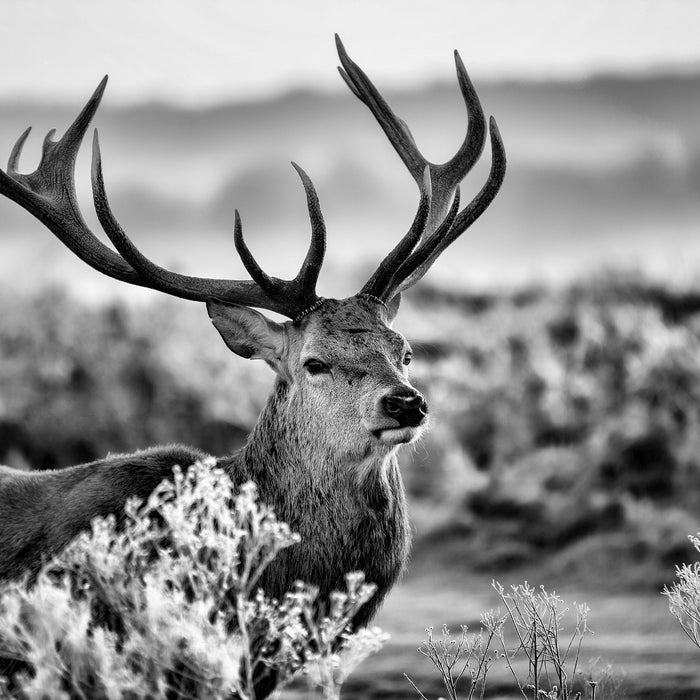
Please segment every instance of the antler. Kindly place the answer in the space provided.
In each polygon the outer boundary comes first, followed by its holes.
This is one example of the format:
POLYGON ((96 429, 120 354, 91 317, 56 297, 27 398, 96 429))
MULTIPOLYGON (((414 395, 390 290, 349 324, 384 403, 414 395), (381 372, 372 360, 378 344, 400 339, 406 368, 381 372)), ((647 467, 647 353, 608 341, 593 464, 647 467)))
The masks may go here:
POLYGON ((421 154, 407 125, 396 115, 364 72, 349 57, 337 34, 336 43, 341 65, 339 72, 355 96, 369 108, 419 187, 420 197, 418 212, 409 231, 383 261, 360 292, 386 300, 416 283, 427 271, 441 253, 469 227, 484 212, 496 195, 503 181, 506 167, 505 151, 495 120, 491 117, 489 123, 492 157, 492 163, 487 181, 475 198, 463 210, 459 210, 459 184, 478 160, 484 148, 486 129, 484 115, 476 92, 458 53, 454 53, 458 80, 469 118, 466 136, 457 153, 447 162, 440 164, 431 163, 421 154))
POLYGON ((75 191, 74 174, 76 157, 86 131, 100 103, 107 81, 105 77, 79 115, 60 140, 53 140, 54 129, 46 135, 39 167, 32 174, 20 174, 17 170, 22 148, 30 132, 30 127, 20 136, 9 157, 7 172, 0 171, 0 193, 19 204, 45 225, 74 253, 93 268, 113 278, 132 284, 159 290, 186 299, 201 301, 214 297, 223 301, 267 309, 293 318, 319 300, 315 288, 325 252, 325 228, 316 192, 310 179, 300 167, 293 163, 305 190, 312 227, 311 243, 299 273, 293 280, 288 281, 269 276, 261 270, 244 241, 239 213, 235 212, 234 240, 236 248, 253 281, 200 278, 179 274, 160 267, 144 256, 126 235, 111 211, 105 192, 97 130, 93 139, 92 184, 94 204, 101 225, 119 254, 104 245, 87 226, 79 210, 75 191))
MULTIPOLYGON (((123 231, 110 208, 105 190, 97 131, 93 140, 92 185, 94 204, 101 225, 118 253, 105 246, 87 226, 79 209, 75 192, 74 173, 76 157, 84 136, 101 100, 107 81, 106 76, 79 115, 60 140, 53 140, 54 129, 45 138, 39 167, 31 174, 22 174, 17 171, 20 154, 31 129, 21 135, 11 152, 6 173, 0 170, 0 193, 19 204, 45 225, 74 253, 93 268, 113 278, 191 300, 204 301, 209 298, 267 309, 295 318, 319 301, 315 288, 325 253, 325 226, 313 184, 304 171, 293 162, 305 190, 312 231, 308 252, 297 277, 288 281, 267 275, 259 266, 244 241, 239 213, 235 212, 234 235, 235 246, 252 280, 229 280, 191 277, 162 268, 143 255, 123 231)), ((483 213, 498 192, 505 173, 505 153, 495 120, 490 120, 492 163, 487 181, 475 198, 463 210, 459 210, 459 184, 479 158, 484 146, 486 130, 483 112, 475 91, 459 56, 455 51, 458 82, 467 108, 469 123, 464 142, 452 159, 442 164, 431 163, 420 153, 406 124, 396 116, 367 76, 348 56, 337 34, 337 47, 342 67, 340 73, 354 94, 368 106, 418 185, 420 192, 419 208, 410 230, 380 264, 361 292, 386 300, 417 282, 441 253, 483 213)))

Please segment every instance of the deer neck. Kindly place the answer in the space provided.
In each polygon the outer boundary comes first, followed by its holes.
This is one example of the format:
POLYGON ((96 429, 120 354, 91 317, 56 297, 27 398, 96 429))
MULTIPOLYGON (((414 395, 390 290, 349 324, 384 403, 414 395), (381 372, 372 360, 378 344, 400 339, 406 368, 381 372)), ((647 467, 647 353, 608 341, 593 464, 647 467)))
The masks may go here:
POLYGON ((282 552, 265 572, 260 584, 269 595, 280 597, 299 579, 318 586, 322 599, 332 591, 345 589, 345 574, 354 571, 363 571, 367 581, 377 584, 377 593, 355 618, 355 623, 362 627, 373 617, 386 594, 404 571, 410 544, 410 531, 406 511, 404 491, 395 452, 351 456, 334 452, 332 446, 320 444, 314 437, 314 426, 294 415, 286 385, 278 382, 245 447, 225 464, 235 482, 251 479, 257 484, 261 501, 273 507, 277 516, 302 536, 300 543, 282 552))
POLYGON ((295 498, 302 494, 307 499, 316 497, 321 499, 346 493, 372 509, 391 507, 396 499, 402 497, 403 492, 395 450, 373 450, 369 448, 352 452, 339 450, 330 440, 319 438, 320 430, 290 402, 288 385, 279 379, 246 444, 237 457, 237 480, 244 476, 256 482, 263 495, 273 496, 269 503, 279 508, 281 494, 295 498))

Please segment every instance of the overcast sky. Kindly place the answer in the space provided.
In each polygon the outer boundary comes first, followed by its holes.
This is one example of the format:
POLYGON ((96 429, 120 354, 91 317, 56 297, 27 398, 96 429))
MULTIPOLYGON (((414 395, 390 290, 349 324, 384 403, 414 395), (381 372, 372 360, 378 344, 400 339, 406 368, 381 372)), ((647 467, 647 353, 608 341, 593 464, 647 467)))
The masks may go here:
POLYGON ((332 36, 338 30, 352 55, 386 88, 452 77, 451 50, 457 47, 474 77, 574 77, 597 72, 660 69, 688 70, 700 65, 700 3, 689 0, 480 0, 242 0, 0 0, 0 99, 24 96, 72 101, 83 97, 105 72, 111 75, 109 98, 114 103, 159 99, 191 105, 264 95, 296 87, 340 89, 332 36))

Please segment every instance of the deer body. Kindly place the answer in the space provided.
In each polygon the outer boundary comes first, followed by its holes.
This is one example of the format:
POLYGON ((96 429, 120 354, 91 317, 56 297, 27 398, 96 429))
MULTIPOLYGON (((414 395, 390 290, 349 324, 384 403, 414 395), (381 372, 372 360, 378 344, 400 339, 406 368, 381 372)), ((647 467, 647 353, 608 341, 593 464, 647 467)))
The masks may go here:
MULTIPOLYGON (((395 455, 401 446, 417 440, 427 425, 428 404, 407 380, 411 351, 404 337, 390 328, 400 303, 400 293, 419 281, 438 256, 484 212, 500 188, 505 172, 505 153, 494 119, 490 121, 492 164, 486 183, 472 201, 460 211, 459 184, 482 154, 487 132, 483 111, 459 56, 455 53, 458 82, 470 117, 466 137, 454 157, 442 165, 426 161, 407 128, 337 39, 341 75, 352 91, 372 112, 417 184, 420 194, 418 209, 411 227, 357 294, 346 299, 323 299, 314 291, 325 253, 325 228, 316 192, 306 173, 295 165, 304 187, 312 229, 310 247, 297 277, 288 281, 269 276, 260 267, 244 241, 240 216, 235 211, 234 244, 252 280, 227 280, 190 277, 164 269, 145 257, 126 235, 111 210, 105 190, 97 131, 93 140, 92 188, 97 217, 117 252, 101 243, 83 220, 75 193, 74 170, 78 149, 103 94, 106 78, 60 141, 47 136, 38 170, 26 175, 18 172, 19 157, 30 130, 21 135, 10 156, 7 172, 0 171, 0 192, 30 212, 87 264, 112 278, 206 304, 211 320, 229 349, 245 359, 263 359, 277 375, 275 388, 244 448, 218 462, 235 482, 256 481, 261 499, 303 537, 300 543, 283 551, 259 582, 269 595, 281 597, 297 579, 319 586, 322 597, 343 585, 345 573, 360 570, 379 588, 376 596, 361 612, 354 624, 366 624, 405 566, 410 541, 402 482, 395 455), (275 311, 291 320, 281 323, 269 319, 251 307, 275 311)), ((177 463, 184 468, 203 455, 195 450, 174 445, 118 456, 58 472, 22 473, 0 467, 0 579, 19 577, 62 548, 96 516, 121 512, 129 496, 146 497, 177 463)))

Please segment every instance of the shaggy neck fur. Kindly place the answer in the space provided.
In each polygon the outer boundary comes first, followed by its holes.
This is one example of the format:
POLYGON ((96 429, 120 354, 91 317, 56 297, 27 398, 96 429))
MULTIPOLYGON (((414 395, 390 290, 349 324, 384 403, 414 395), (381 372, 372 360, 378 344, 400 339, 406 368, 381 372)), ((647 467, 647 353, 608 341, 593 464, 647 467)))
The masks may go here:
POLYGON ((406 562, 410 537, 406 513, 404 491, 394 450, 374 453, 369 448, 364 455, 344 455, 335 453, 332 445, 319 442, 315 428, 290 405, 288 385, 279 380, 245 447, 233 456, 219 462, 237 484, 251 478, 258 486, 261 500, 274 508, 276 515, 302 536, 301 542, 282 552, 269 568, 261 583, 267 594, 279 598, 299 579, 319 587, 322 598, 332 591, 345 589, 344 575, 353 571, 364 571, 367 581, 377 584, 377 593, 355 620, 357 627, 366 624, 376 611, 383 598, 402 572, 406 562))

